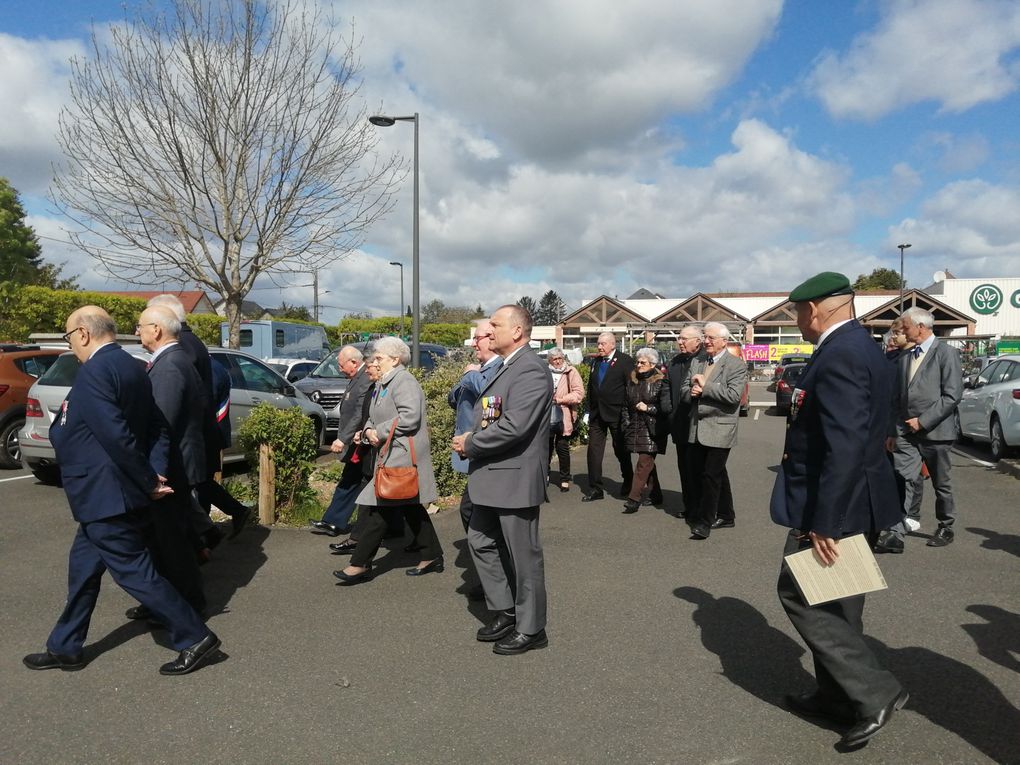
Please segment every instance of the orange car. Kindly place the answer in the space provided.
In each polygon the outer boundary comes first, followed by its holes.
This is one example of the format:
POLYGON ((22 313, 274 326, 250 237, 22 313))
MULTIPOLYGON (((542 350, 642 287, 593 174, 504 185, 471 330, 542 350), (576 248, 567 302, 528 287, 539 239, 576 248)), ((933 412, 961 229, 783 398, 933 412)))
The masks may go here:
POLYGON ((36 345, 0 344, 0 467, 14 469, 22 467, 18 434, 25 423, 26 397, 29 389, 38 377, 65 351, 57 348, 44 348, 36 345))

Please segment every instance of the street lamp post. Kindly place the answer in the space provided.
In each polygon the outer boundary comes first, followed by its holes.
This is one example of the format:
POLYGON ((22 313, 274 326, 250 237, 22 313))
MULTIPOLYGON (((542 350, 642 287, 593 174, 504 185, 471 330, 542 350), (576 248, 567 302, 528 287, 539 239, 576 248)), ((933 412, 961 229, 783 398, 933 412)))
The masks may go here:
POLYGON ((389 262, 389 265, 400 267, 400 317, 400 329, 401 339, 404 335, 404 285, 403 264, 399 262, 389 262))
POLYGON ((414 122, 413 179, 413 235, 412 258, 412 329, 411 366, 417 368, 420 364, 419 346, 420 338, 420 311, 419 294, 420 274, 419 250, 419 115, 416 111, 412 116, 403 116, 395 117, 383 115, 376 115, 369 117, 369 123, 381 127, 390 127, 398 121, 414 122))
POLYGON ((913 246, 909 243, 905 243, 897 245, 900 251, 900 295, 899 300, 900 310, 900 314, 902 314, 904 310, 904 250, 913 246))

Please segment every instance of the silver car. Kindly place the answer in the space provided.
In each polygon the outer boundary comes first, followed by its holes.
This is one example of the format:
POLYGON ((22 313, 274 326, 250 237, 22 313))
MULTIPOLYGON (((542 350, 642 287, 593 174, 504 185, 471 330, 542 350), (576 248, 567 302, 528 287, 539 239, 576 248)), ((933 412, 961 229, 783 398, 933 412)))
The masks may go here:
POLYGON ((984 368, 979 374, 965 378, 963 396, 958 408, 960 429, 963 436, 977 441, 988 442, 993 458, 997 461, 1005 457, 1010 448, 1020 446, 1020 355, 1004 355, 984 368))
MULTIPOLYGON (((265 402, 282 409, 298 406, 314 421, 318 446, 322 447, 326 416, 324 410, 257 358, 236 350, 213 347, 208 349, 213 360, 227 369, 231 380, 230 407, 231 426, 235 441, 224 453, 224 463, 244 461, 244 455, 236 443, 236 434, 241 422, 253 407, 265 402)), ((40 481, 52 483, 59 479, 59 471, 54 450, 49 440, 49 428, 70 388, 80 365, 72 352, 62 355, 29 389, 25 425, 19 434, 23 463, 40 481)), ((147 362, 150 354, 140 345, 128 345, 123 348, 143 364, 147 362)))

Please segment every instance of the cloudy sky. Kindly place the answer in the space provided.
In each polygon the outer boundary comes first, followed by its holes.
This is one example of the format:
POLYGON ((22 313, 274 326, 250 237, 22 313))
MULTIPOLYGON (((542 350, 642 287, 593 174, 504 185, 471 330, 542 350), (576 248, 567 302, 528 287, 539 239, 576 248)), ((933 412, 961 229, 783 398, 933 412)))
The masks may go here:
MULTIPOLYGON (((899 269, 898 244, 908 242, 906 278, 914 287, 929 284, 934 271, 947 268, 960 277, 1020 275, 1020 4, 1012 0, 867 0, 833 3, 761 0, 554 0, 510 2, 355 0, 332 4, 338 18, 356 24, 368 107, 394 114, 420 113, 422 303, 437 297, 448 304, 486 307, 555 289, 571 308, 602 293, 625 297, 641 286, 677 298, 699 291, 787 290, 810 272, 832 269, 854 276, 880 266, 899 269)), ((103 287, 90 261, 60 245, 66 227, 44 198, 56 153, 56 118, 67 94, 68 57, 82 54, 89 25, 123 18, 118 0, 0 0, 8 9, 0 33, 0 171, 20 190, 49 260, 64 261, 84 286, 103 287)), ((400 302, 398 272, 388 261, 405 261, 410 303, 411 186, 409 177, 394 211, 370 231, 362 249, 320 276, 324 320, 334 321, 350 308, 392 314, 400 302)), ((311 304, 310 287, 268 288, 251 294, 262 305, 311 304)), ((411 153, 412 127, 400 124, 381 133, 381 149, 411 153)))

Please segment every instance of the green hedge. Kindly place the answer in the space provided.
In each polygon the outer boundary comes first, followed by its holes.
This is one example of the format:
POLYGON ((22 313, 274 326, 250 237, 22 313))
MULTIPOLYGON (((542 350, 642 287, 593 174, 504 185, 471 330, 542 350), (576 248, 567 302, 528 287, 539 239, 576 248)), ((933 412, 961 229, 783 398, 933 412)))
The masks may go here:
POLYGON ((447 399, 450 390, 456 385, 463 373, 464 361, 445 358, 440 360, 433 371, 426 374, 422 369, 412 370, 418 379, 425 395, 427 409, 426 414, 430 437, 432 462, 440 497, 460 497, 466 486, 466 475, 457 472, 452 468, 450 444, 454 434, 455 410, 449 406, 447 399))
POLYGON ((64 333, 66 318, 75 310, 85 305, 97 305, 108 311, 116 323, 120 334, 132 334, 140 314, 146 307, 146 300, 86 291, 54 290, 42 287, 16 285, 10 282, 0 282, 0 339, 16 342, 27 342, 32 333, 64 333))

